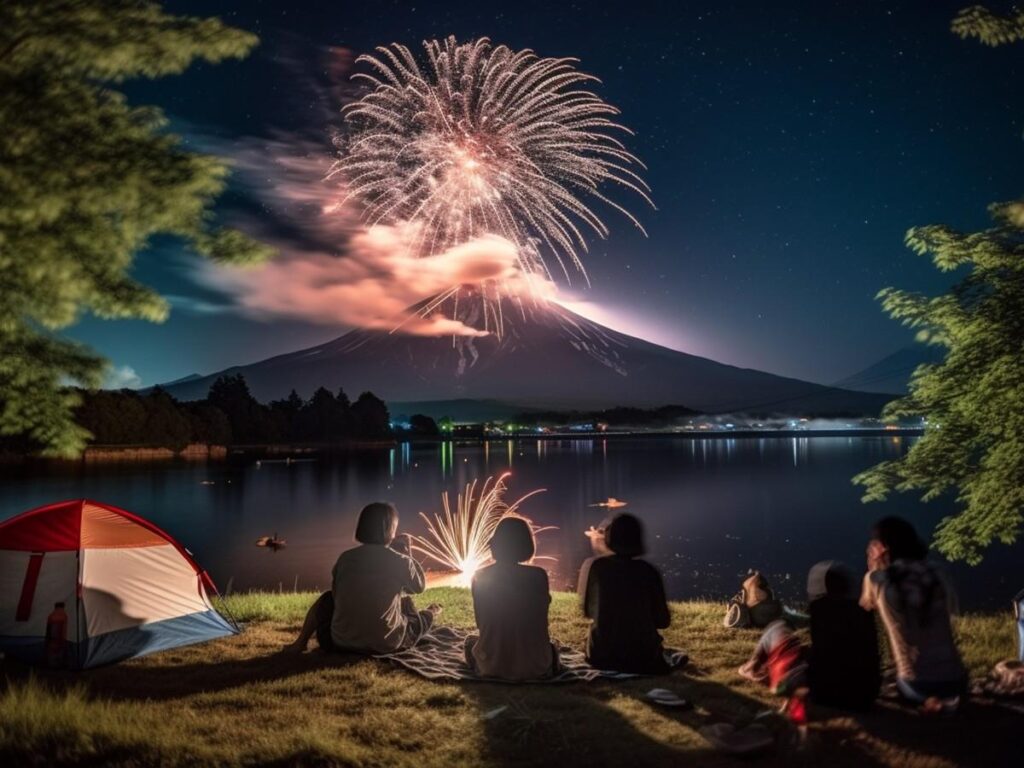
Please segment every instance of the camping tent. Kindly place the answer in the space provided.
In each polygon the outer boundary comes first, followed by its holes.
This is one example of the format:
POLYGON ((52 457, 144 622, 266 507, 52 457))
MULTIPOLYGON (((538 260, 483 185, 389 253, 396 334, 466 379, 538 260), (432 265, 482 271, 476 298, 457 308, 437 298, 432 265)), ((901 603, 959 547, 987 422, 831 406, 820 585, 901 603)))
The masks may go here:
POLYGON ((72 668, 86 668, 237 633, 239 629, 213 609, 206 590, 216 591, 211 581, 187 550, 150 522, 116 507, 89 500, 72 500, 35 508, 0 524, 0 651, 32 662, 44 659, 47 619, 57 602, 65 603, 67 616, 67 662, 72 668))

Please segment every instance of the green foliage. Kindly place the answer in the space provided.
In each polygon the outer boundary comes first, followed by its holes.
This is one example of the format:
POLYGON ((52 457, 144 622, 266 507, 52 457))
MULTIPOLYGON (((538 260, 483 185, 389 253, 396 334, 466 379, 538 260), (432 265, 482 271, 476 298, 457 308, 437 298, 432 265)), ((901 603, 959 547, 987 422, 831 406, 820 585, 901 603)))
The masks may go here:
MULTIPOLYGON (((294 441, 306 443, 335 444, 354 438, 379 438, 391 435, 387 405, 371 393, 365 393, 352 406, 342 389, 335 395, 325 388, 318 389, 308 402, 293 391, 287 399, 262 404, 253 397, 243 375, 223 375, 212 384, 207 400, 180 402, 159 387, 144 393, 131 390, 68 391, 67 396, 74 397, 73 422, 99 445, 163 447, 180 450, 190 443, 213 445, 266 444, 294 441)), ((0 448, 14 454, 30 452, 31 447, 12 439, 0 440, 0 448)))
POLYGON ((221 21, 166 15, 157 3, 126 0, 10 0, 0 5, 0 275, 0 435, 25 435, 49 454, 74 455, 89 436, 70 419, 77 398, 67 385, 96 386, 102 378, 104 362, 89 351, 54 337, 53 332, 71 325, 87 312, 103 318, 139 318, 161 322, 169 310, 163 298, 129 277, 134 258, 158 233, 179 237, 200 254, 225 261, 247 262, 265 257, 268 251, 239 233, 215 228, 209 208, 224 187, 227 168, 219 160, 184 150, 178 137, 164 131, 166 121, 158 109, 132 106, 111 86, 132 77, 155 77, 179 73, 196 59, 212 62, 244 56, 256 42, 254 35, 222 25, 221 21))
POLYGON ((975 38, 984 44, 992 47, 1024 40, 1024 11, 1014 8, 1008 15, 999 15, 982 6, 971 6, 960 11, 952 23, 952 31, 962 39, 975 38))
POLYGON ((902 459, 882 463, 857 476, 854 481, 866 487, 865 500, 882 500, 892 491, 921 490, 926 501, 948 492, 954 493, 962 511, 942 521, 936 533, 937 548, 951 559, 964 559, 973 564, 982 560, 982 550, 994 541, 1014 543, 1020 531, 1024 506, 1024 263, 1024 239, 1003 214, 1005 206, 992 207, 1000 226, 980 232, 961 233, 943 225, 910 229, 905 242, 918 254, 930 254, 937 267, 945 271, 964 268, 968 273, 948 294, 932 298, 888 288, 878 294, 887 313, 917 331, 917 341, 943 346, 948 351, 942 364, 920 366, 912 377, 909 395, 889 404, 882 415, 889 420, 921 416, 928 420, 924 435, 902 459))
POLYGON ((300 438, 329 442, 342 435, 351 435, 353 430, 351 408, 348 397, 342 389, 337 397, 324 387, 320 387, 313 394, 309 402, 300 410, 294 436, 300 438))
POLYGON ((351 407, 353 427, 356 436, 368 438, 376 438, 385 437, 390 434, 390 414, 385 403, 370 392, 363 392, 351 407))
POLYGON ((205 401, 180 403, 163 390, 157 388, 144 395, 132 390, 81 392, 81 402, 74 413, 76 422, 91 434, 96 443, 103 445, 159 446, 180 450, 189 444, 226 445, 232 442, 231 426, 225 413, 205 401))
MULTIPOLYGON (((989 209, 997 227, 967 234, 942 225, 911 229, 905 243, 918 254, 929 254, 940 271, 967 270, 967 275, 946 295, 930 298, 889 288, 878 294, 887 313, 917 331, 916 340, 948 349, 943 364, 919 366, 912 377, 909 395, 889 404, 882 416, 891 420, 917 416, 927 418, 926 433, 901 460, 884 462, 853 478, 866 489, 864 501, 882 500, 892 491, 922 490, 925 502, 947 492, 954 493, 962 511, 941 521, 936 534, 936 545, 948 558, 980 563, 984 549, 996 540, 1009 545, 1018 538, 1024 513, 1024 293, 1024 200, 992 204, 989 209)), ((1024 12, 1016 9, 1002 17, 979 5, 963 9, 952 23, 954 34, 993 46, 1024 40, 1024 12)))

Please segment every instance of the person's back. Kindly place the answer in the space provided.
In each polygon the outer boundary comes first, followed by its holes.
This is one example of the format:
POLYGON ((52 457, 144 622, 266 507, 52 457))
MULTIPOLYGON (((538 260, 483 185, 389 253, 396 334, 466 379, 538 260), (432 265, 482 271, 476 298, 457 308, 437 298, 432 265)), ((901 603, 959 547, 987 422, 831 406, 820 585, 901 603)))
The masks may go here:
POLYGON ((587 658, 596 667, 626 672, 657 674, 667 672, 668 665, 664 657, 662 638, 657 630, 669 626, 669 616, 660 577, 657 571, 647 562, 615 555, 593 558, 585 564, 583 594, 585 615, 593 620, 587 643, 587 658))
POLYGON ((605 545, 613 554, 592 558, 584 563, 580 576, 579 590, 583 604, 584 615, 592 620, 587 646, 587 659, 593 666, 624 672, 659 674, 669 671, 659 630, 669 626, 670 616, 660 574, 652 565, 635 557, 643 552, 642 529, 639 521, 631 515, 621 514, 612 519, 605 532, 605 545))
POLYGON ((284 649, 289 653, 303 653, 314 634, 323 651, 350 651, 368 653, 387 653, 415 644, 430 628, 441 611, 441 605, 432 604, 420 612, 409 595, 422 592, 426 584, 422 567, 410 557, 408 536, 397 537, 398 511, 391 503, 375 502, 363 507, 358 518, 354 539, 361 545, 342 553, 334 566, 331 589, 321 594, 309 608, 297 638, 284 649))
POLYGON ((877 610, 885 627, 897 672, 897 688, 906 700, 920 705, 926 713, 955 711, 966 688, 967 674, 957 649, 952 629, 953 592, 940 571, 926 559, 928 549, 909 522, 897 517, 886 517, 876 523, 867 550, 869 572, 865 577, 860 604, 867 610, 877 610))
POLYGON ((867 709, 878 695, 880 686, 880 667, 877 631, 873 615, 860 607, 854 599, 826 596, 811 602, 809 609, 811 641, 808 677, 812 698, 821 704, 850 709, 867 709))
POLYGON ((512 562, 499 562, 477 572, 472 583, 472 592, 479 637, 467 651, 473 666, 481 675, 509 680, 526 680, 544 677, 553 671, 555 658, 548 631, 548 611, 550 598, 547 573, 541 568, 512 562))
POLYGON ((960 681, 966 673, 954 640, 949 606, 951 598, 944 579, 933 565, 923 560, 907 561, 899 560, 887 568, 870 573, 867 582, 867 601, 878 610, 886 629, 899 679, 925 683, 960 681))
POLYGON ((337 648, 384 653, 395 651, 403 645, 408 619, 402 608, 402 592, 421 593, 426 585, 423 570, 413 559, 382 544, 363 544, 341 553, 333 570, 334 612, 331 624, 331 637, 337 648))

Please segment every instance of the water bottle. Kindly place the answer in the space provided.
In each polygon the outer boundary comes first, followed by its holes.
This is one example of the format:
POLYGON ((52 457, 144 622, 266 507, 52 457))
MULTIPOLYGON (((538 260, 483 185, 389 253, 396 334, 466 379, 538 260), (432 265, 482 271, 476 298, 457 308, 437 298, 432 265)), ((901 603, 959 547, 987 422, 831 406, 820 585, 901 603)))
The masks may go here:
POLYGON ((45 645, 47 665, 52 668, 59 668, 65 666, 66 661, 67 631, 68 619, 63 602, 57 602, 47 619, 45 645))

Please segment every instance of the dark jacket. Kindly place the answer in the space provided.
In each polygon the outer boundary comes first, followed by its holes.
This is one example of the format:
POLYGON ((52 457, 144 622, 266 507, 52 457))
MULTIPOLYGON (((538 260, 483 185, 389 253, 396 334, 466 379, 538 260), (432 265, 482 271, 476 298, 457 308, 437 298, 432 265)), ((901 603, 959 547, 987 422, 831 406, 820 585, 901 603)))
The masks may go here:
POLYGON ((599 668, 641 674, 659 674, 670 669, 664 657, 662 639, 658 631, 669 626, 670 617, 661 577, 658 571, 646 561, 617 555, 609 555, 588 559, 581 569, 579 587, 584 615, 593 620, 587 643, 587 658, 592 665, 599 668))
POLYGON ((861 608, 854 599, 834 597, 821 597, 811 602, 809 607, 811 640, 808 677, 812 697, 816 702, 829 706, 847 709, 867 709, 878 695, 881 681, 878 636, 873 614, 861 608))

